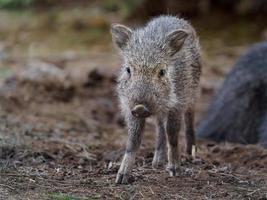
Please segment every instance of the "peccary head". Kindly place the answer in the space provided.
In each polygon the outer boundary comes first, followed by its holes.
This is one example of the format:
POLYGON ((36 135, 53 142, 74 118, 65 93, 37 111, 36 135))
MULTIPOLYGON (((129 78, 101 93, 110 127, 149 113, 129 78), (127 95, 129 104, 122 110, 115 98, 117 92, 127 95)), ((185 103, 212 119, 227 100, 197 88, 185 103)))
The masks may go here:
POLYGON ((158 113, 163 114, 168 112, 170 108, 174 106, 177 102, 177 98, 175 94, 175 69, 173 66, 177 53, 182 47, 187 36, 187 32, 181 29, 175 30, 169 33, 162 30, 161 34, 153 34, 153 26, 150 30, 144 29, 140 29, 132 30, 124 25, 114 24, 111 28, 112 37, 122 56, 123 60, 123 66, 118 81, 118 93, 121 103, 122 111, 127 112, 131 112, 135 117, 144 118, 158 113))

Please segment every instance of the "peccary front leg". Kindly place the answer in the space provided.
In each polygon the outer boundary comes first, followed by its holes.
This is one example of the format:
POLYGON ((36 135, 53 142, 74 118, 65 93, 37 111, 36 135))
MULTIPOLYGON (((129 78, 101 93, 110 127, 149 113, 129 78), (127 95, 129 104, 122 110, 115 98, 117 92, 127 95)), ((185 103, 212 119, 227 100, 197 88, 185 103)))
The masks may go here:
POLYGON ((166 130, 167 130, 168 150, 168 164, 167 169, 169 172, 170 176, 175 176, 176 174, 176 169, 180 164, 179 152, 178 145, 178 137, 180 129, 181 121, 181 112, 176 111, 178 110, 172 110, 174 111, 170 111, 168 116, 166 130))
POLYGON ((136 154, 140 146, 145 122, 145 120, 136 118, 131 115, 126 119, 128 126, 128 138, 126 146, 126 150, 119 170, 116 179, 116 183, 122 183, 124 184, 129 182, 129 178, 133 167, 134 166, 136 154))
POLYGON ((158 120, 157 125, 157 139, 156 144, 155 151, 152 163, 152 167, 156 169, 156 168, 160 168, 164 166, 165 165, 166 157, 166 133, 164 121, 160 120, 158 120))
POLYGON ((194 157, 195 157, 196 149, 195 128, 194 130, 194 110, 191 108, 189 108, 185 113, 185 117, 186 135, 186 139, 187 143, 186 152, 194 157))

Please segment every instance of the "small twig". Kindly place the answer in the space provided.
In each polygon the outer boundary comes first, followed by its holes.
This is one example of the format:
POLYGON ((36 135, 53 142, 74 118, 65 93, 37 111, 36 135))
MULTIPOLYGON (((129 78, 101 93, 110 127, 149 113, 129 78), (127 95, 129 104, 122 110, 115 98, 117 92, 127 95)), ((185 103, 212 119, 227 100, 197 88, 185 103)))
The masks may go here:
POLYGON ((14 174, 4 173, 0 173, 0 176, 9 176, 22 177, 34 177, 32 176, 21 174, 14 174))
POLYGON ((236 179, 240 181, 242 181, 242 179, 241 179, 235 174, 236 175, 230 174, 219 172, 214 172, 209 170, 208 173, 219 175, 221 175, 231 177, 236 179))
POLYGON ((260 189, 257 189, 249 193, 247 193, 247 196, 250 196, 258 191, 260 191, 260 189))
POLYGON ((123 200, 124 198, 123 199, 123 194, 127 193, 124 191, 120 194, 119 198, 123 200))
POLYGON ((2 184, 0 184, 0 186, 6 187, 12 190, 14 190, 16 189, 8 185, 2 184))
POLYGON ((153 195, 155 194, 151 187, 149 187, 150 190, 153 195))
POLYGON ((177 197, 184 200, 188 200, 188 199, 180 195, 176 194, 177 197))
POLYGON ((133 193, 135 194, 129 199, 132 200, 136 197, 137 193, 133 193))
POLYGON ((39 176, 33 175, 17 174, 10 174, 0 173, 0 177, 2 174, 3 176, 20 177, 24 177, 33 179, 34 177, 34 179, 42 181, 43 180, 50 182, 55 182, 53 183, 61 184, 63 186, 67 186, 72 185, 78 183, 79 183, 83 180, 79 179, 73 180, 67 181, 69 180, 63 181, 65 180, 59 180, 48 178, 44 178, 39 176))

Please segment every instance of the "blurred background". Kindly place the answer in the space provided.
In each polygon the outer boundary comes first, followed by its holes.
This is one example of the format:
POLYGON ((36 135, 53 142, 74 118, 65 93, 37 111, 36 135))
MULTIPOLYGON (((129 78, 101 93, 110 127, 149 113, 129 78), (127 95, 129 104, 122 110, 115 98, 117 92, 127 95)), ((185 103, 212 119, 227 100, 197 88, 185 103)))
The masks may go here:
MULTIPOLYGON (((201 81, 201 89, 202 95, 197 107, 197 125, 212 97, 240 55, 244 54, 252 44, 267 40, 267 1, 261 0, 110 0, 0 0, 0 199, 89 199, 142 199, 190 199, 192 194, 198 199, 230 198, 239 199, 250 198, 259 199, 266 194, 266 180, 267 153, 261 147, 232 144, 217 144, 210 142, 199 142, 199 157, 197 162, 192 162, 182 153, 182 164, 186 169, 179 179, 167 180, 164 172, 157 173, 149 171, 153 154, 154 138, 153 122, 149 121, 140 154, 137 160, 139 179, 132 187, 114 186, 114 181, 127 137, 124 123, 117 105, 115 90, 116 78, 121 61, 112 43, 109 32, 110 24, 114 22, 136 27, 143 25, 151 18, 163 14, 169 14, 182 17, 190 21, 198 32, 203 51, 203 75, 201 81), (168 186, 163 195, 160 183, 168 186), (177 191, 177 187, 182 187, 183 190, 177 191), (217 193, 213 193, 216 187, 217 193)), ((183 153, 183 134, 181 134, 181 148, 183 153)))

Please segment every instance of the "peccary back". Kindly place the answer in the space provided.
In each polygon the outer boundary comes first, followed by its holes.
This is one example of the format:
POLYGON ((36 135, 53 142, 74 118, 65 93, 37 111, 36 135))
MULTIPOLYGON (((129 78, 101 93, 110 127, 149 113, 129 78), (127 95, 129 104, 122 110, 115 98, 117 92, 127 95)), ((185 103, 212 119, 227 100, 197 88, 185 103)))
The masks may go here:
POLYGON ((218 92, 208 110, 207 117, 202 122, 198 128, 197 135, 202 138, 208 138, 219 142, 223 141, 227 141, 236 143, 249 144, 259 143, 267 148, 267 42, 253 46, 247 54, 241 57, 234 67, 234 68, 227 77, 222 87, 218 92))

